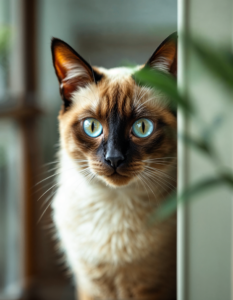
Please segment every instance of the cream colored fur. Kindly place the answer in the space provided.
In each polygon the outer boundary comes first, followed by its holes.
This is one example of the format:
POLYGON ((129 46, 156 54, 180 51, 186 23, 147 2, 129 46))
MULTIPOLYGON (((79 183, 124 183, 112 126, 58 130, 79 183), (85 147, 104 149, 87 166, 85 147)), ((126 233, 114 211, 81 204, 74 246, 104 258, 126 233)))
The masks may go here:
MULTIPOLYGON (((59 154, 60 158, 60 174, 58 180, 60 186, 55 197, 53 202, 54 220, 58 229, 59 238, 62 246, 65 250, 70 268, 72 269, 83 289, 95 294, 95 289, 98 290, 97 286, 93 285, 92 279, 103 275, 97 266, 101 264, 109 264, 109 273, 114 272, 116 268, 125 264, 140 260, 148 256, 155 244, 159 244, 161 240, 161 232, 160 227, 156 226, 147 228, 147 220, 151 213, 151 209, 159 204, 161 191, 157 185, 154 185, 153 190, 140 184, 139 182, 134 182, 128 186, 124 187, 113 188, 108 186, 97 179, 91 180, 87 180, 84 175, 80 174, 78 167, 65 151, 61 150, 59 154), (91 276, 86 274, 81 262, 83 262, 93 269, 91 276)), ((175 228, 175 218, 169 221, 167 227, 175 228)))

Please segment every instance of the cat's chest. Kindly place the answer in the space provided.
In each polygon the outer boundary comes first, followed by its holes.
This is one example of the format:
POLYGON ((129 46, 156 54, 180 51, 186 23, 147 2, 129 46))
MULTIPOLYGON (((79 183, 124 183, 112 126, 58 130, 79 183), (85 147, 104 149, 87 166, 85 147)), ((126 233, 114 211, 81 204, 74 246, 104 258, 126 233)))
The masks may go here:
POLYGON ((66 251, 71 265, 76 261, 81 259, 94 264, 102 261, 111 263, 128 262, 138 259, 147 254, 148 250, 155 241, 155 232, 146 228, 146 219, 151 210, 149 207, 141 204, 136 192, 131 191, 131 194, 126 192, 120 193, 116 191, 110 191, 94 189, 84 185, 78 190, 69 190, 61 186, 54 200, 53 206, 54 212, 54 218, 62 244, 66 251))

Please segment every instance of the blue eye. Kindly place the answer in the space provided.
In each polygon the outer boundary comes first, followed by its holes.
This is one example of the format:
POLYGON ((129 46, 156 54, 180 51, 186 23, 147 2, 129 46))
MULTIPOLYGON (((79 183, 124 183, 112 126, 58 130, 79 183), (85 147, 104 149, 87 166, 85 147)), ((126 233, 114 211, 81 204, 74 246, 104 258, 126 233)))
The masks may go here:
POLYGON ((89 118, 84 121, 83 126, 84 132, 89 136, 94 138, 97 137, 102 134, 103 130, 103 128, 100 122, 93 118, 89 118))
POLYGON ((154 126, 153 125, 152 121, 149 120, 145 118, 142 118, 138 120, 133 124, 132 128, 134 135, 141 138, 148 137, 153 131, 154 126))

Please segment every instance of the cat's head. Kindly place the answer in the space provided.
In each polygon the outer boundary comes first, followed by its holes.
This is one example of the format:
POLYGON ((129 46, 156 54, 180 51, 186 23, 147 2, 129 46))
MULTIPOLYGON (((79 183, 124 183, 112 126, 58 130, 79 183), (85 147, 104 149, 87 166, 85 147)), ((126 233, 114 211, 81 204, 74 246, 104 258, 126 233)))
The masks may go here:
POLYGON ((155 168, 161 170, 161 174, 168 167, 176 153, 176 139, 174 133, 176 129, 176 116, 165 96, 147 87, 138 85, 133 77, 135 71, 145 66, 168 72, 176 76, 177 62, 177 37, 174 33, 166 39, 156 50, 146 64, 137 68, 116 68, 107 70, 103 68, 93 67, 88 63, 66 43, 56 38, 52 39, 52 47, 53 63, 59 82, 63 105, 59 115, 61 146, 75 162, 84 170, 83 174, 91 173, 111 186, 122 186, 139 179, 146 178, 155 168))

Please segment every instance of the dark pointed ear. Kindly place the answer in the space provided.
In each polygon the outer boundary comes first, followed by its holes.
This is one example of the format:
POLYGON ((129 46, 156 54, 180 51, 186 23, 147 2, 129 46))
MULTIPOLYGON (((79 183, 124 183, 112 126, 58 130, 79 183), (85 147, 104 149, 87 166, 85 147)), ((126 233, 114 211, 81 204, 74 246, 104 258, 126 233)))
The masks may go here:
POLYGON ((97 82, 99 76, 85 60, 73 49, 69 45, 63 41, 53 37, 51 47, 53 60, 53 64, 60 84, 60 91, 62 98, 65 102, 65 106, 69 106, 72 100, 72 93, 80 88, 85 86, 89 83, 93 82, 97 82))
POLYGON ((146 66, 173 74, 175 76, 177 76, 177 33, 175 32, 165 39, 156 50, 146 64, 146 66))

